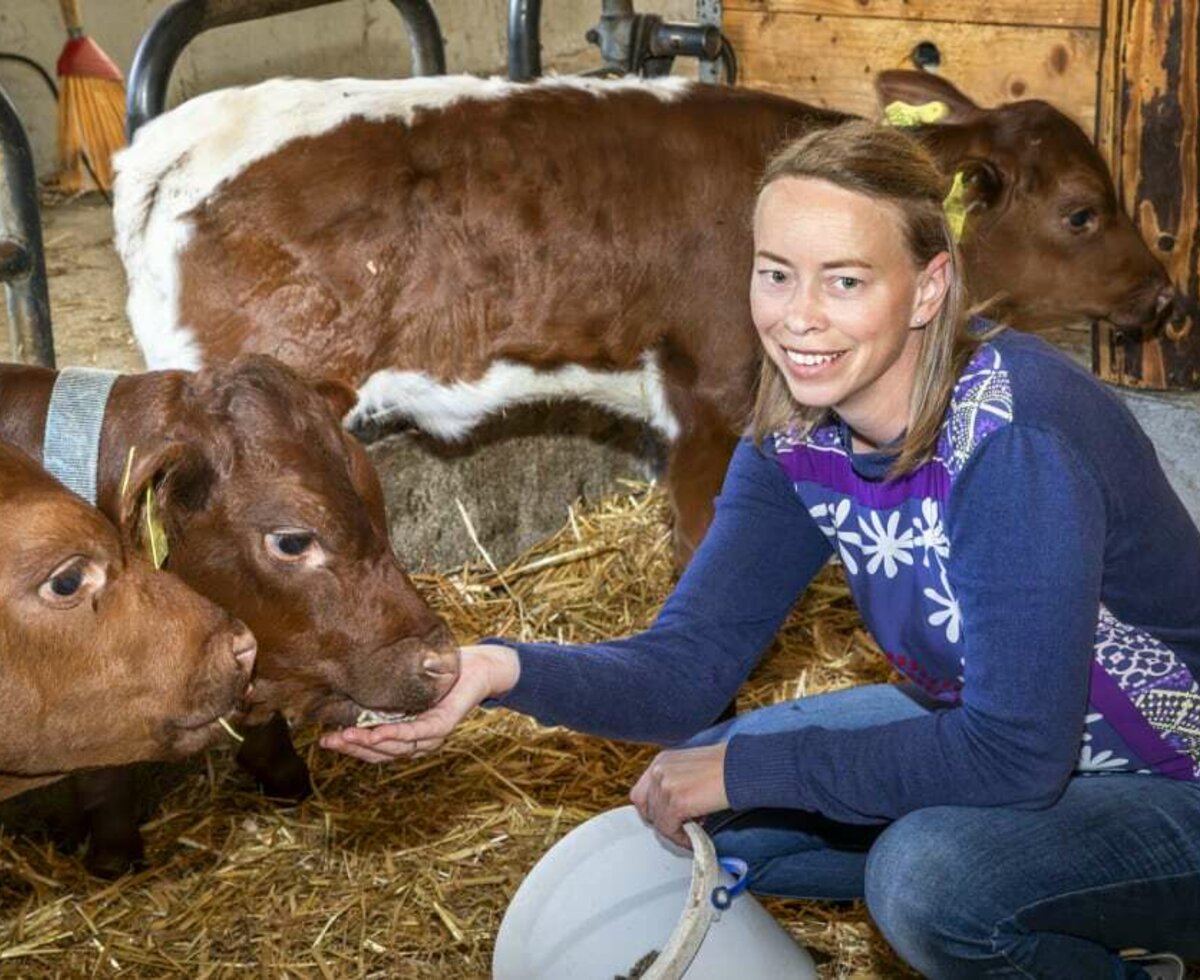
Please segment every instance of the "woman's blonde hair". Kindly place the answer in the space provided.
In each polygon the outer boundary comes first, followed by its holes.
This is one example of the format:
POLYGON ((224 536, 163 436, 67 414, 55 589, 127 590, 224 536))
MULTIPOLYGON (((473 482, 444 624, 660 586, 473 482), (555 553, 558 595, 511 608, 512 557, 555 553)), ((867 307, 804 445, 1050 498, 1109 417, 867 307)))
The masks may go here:
MULTIPOLYGON (((948 288, 939 311, 925 326, 910 406, 907 430, 888 476, 907 474, 932 456, 953 387, 978 342, 966 330, 966 300, 960 265, 961 259, 942 208, 947 182, 923 148, 901 132, 862 120, 854 120, 808 134, 785 146, 769 161, 760 184, 759 195, 776 180, 789 177, 816 178, 894 206, 902 221, 911 258, 920 269, 942 252, 949 253, 948 288)), ((771 433, 794 427, 804 435, 825 418, 828 411, 796 404, 779 369, 770 358, 764 357, 752 419, 753 437, 758 444, 771 433)))

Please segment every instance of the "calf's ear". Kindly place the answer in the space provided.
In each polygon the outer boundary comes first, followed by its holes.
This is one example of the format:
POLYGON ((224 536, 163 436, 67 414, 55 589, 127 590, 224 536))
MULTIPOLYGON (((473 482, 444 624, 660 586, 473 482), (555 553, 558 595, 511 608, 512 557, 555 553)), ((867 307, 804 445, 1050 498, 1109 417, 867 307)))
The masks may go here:
POLYGON ((185 512, 202 510, 217 479, 216 472, 200 451, 193 446, 179 440, 165 440, 149 447, 133 447, 127 461, 121 489, 119 529, 127 545, 141 548, 160 565, 159 556, 169 544, 172 532, 177 532, 185 512))
POLYGON ((358 396, 355 390, 345 383, 333 379, 324 378, 309 381, 310 384, 327 403, 335 417, 340 424, 348 413, 354 408, 358 401, 358 396))
POLYGON ((884 109, 891 104, 897 102, 912 106, 923 106, 937 102, 943 103, 947 109, 936 122, 941 123, 961 123, 977 118, 983 110, 947 80, 924 71, 902 70, 885 70, 875 77, 875 90, 880 107, 884 109))
POLYGON ((963 174, 964 204, 968 217, 974 212, 996 208, 1000 204, 1012 186, 1012 179, 1006 175, 1006 169, 1000 161, 988 159, 970 159, 963 162, 959 168, 963 174))

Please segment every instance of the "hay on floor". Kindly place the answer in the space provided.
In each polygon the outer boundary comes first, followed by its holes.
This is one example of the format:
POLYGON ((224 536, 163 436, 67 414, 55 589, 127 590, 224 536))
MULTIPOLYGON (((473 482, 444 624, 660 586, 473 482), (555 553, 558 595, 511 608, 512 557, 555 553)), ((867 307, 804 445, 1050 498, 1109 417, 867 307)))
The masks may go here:
MULTIPOLYGON (((312 730, 296 733, 313 772, 317 796, 300 807, 282 811, 250 791, 227 746, 209 752, 143 827, 151 869, 109 884, 89 878, 78 861, 47 846, 0 836, 0 976, 243 977, 487 977, 495 934, 509 899, 528 870, 554 841, 593 814, 627 802, 627 792, 655 751, 547 728, 507 711, 477 712, 436 756, 377 768, 317 748, 312 730)), ((649 623, 673 583, 665 495, 651 486, 632 484, 591 509, 573 509, 562 531, 498 571, 482 560, 449 574, 417 576, 417 584, 465 644, 486 635, 582 642, 636 631, 649 623)), ((887 678, 887 670, 861 624, 835 569, 817 580, 740 696, 742 709, 818 691, 887 678)), ((907 975, 858 908, 807 902, 770 902, 769 907, 814 954, 824 977, 907 975)))

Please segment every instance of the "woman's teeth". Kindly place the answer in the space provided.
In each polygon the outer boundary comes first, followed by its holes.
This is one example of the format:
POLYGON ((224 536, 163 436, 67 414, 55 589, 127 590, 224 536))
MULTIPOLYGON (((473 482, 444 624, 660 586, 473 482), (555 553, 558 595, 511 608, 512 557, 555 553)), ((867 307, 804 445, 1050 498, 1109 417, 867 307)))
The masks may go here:
POLYGON ((803 366, 818 366, 830 363, 840 357, 842 352, 827 354, 816 354, 802 353, 785 348, 785 354, 791 362, 803 366))

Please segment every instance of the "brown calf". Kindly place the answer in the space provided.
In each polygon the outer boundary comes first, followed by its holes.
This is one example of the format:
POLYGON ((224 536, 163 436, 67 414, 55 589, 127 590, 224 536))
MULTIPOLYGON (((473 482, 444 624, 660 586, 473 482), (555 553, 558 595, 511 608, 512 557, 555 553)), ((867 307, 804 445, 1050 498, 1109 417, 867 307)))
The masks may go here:
MULTIPOLYGON (((675 507, 681 559, 702 535, 733 445, 746 420, 760 355, 746 296, 751 260, 750 211, 766 156, 787 139, 846 116, 754 91, 668 80, 604 82, 560 78, 529 86, 461 77, 383 82, 282 80, 200 96, 144 127, 120 160, 113 219, 130 286, 129 315, 151 366, 219 365, 245 351, 272 352, 301 369, 336 377, 359 390, 350 427, 396 418, 452 440, 506 403, 578 396, 650 423, 671 445, 666 481, 675 507)), ((1007 317, 1025 326, 1096 315, 1129 328, 1154 325, 1171 296, 1165 273, 1117 208, 1113 182, 1078 125, 1045 103, 1028 101, 982 110, 946 82, 923 73, 887 72, 877 82, 882 101, 947 102, 946 121, 914 131, 948 173, 964 170, 970 208, 963 251, 975 300, 1001 293, 1007 317)))
MULTIPOLYGON (((54 480, 22 452, 0 442, 0 799, 14 795, 49 777, 80 768, 115 765, 144 759, 181 757, 202 749, 221 733, 218 720, 236 711, 249 682, 255 655, 255 641, 245 627, 165 571, 157 571, 119 536, 112 523, 54 480)), ((122 508, 132 511, 152 472, 136 469, 122 508)))
MULTIPOLYGON (((420 598, 390 549, 381 488, 362 448, 339 427, 337 419, 349 409, 354 396, 338 383, 312 387, 270 357, 248 356, 226 366, 192 374, 176 371, 123 376, 114 384, 102 430, 98 479, 98 507, 122 526, 130 525, 119 491, 129 447, 155 480, 158 506, 171 548, 166 566, 190 586, 245 622, 258 640, 258 656, 246 738, 238 757, 270 795, 298 800, 309 793, 307 770, 288 742, 286 725, 274 713, 330 725, 350 725, 363 708, 394 712, 417 712, 437 701, 457 676, 457 649, 447 628, 420 598)), ((0 436, 39 454, 55 373, 42 368, 0 365, 0 436)), ((119 872, 141 851, 136 832, 125 816, 93 831, 92 868, 119 872)), ((99 785, 87 798, 123 800, 123 794, 99 785)))

